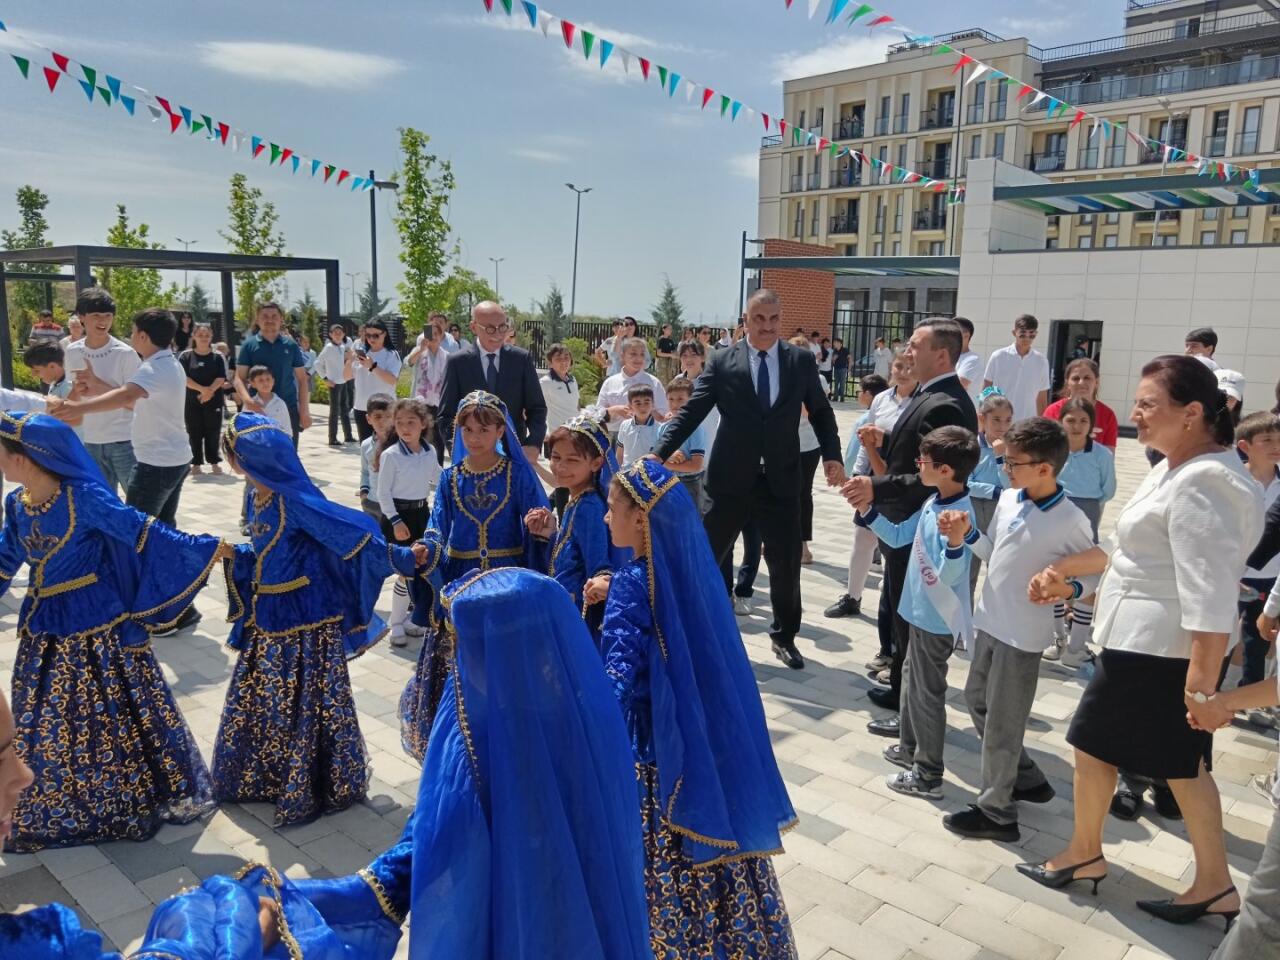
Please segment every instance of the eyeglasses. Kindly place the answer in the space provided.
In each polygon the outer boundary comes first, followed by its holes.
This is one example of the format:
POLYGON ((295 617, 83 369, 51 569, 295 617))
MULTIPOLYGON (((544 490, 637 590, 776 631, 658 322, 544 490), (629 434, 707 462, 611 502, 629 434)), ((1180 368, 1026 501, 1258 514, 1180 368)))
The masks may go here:
POLYGON ((504 333, 511 329, 510 323, 502 323, 504 324, 492 325, 493 324, 481 325, 477 324, 476 329, 490 335, 494 335, 504 333))
POLYGON ((1003 465, 1004 471, 1009 474, 1013 473, 1016 468, 1023 467, 1042 463, 1045 461, 1031 460, 1016 462, 1006 459, 1003 465))

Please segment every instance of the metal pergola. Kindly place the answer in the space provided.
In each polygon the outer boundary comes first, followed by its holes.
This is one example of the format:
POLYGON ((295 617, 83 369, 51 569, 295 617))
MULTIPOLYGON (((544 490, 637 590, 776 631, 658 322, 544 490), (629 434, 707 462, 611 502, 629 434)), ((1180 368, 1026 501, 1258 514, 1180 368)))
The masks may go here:
POLYGON ((341 317, 339 260, 282 256, 257 256, 194 251, 138 249, 99 246, 70 245, 29 249, 0 251, 0 381, 6 387, 13 387, 13 355, 7 301, 4 291, 6 280, 45 283, 74 283, 76 291, 95 285, 93 267, 120 268, 140 268, 219 273, 223 323, 222 336, 234 350, 238 339, 234 319, 234 273, 269 271, 277 272, 322 271, 325 276, 325 301, 328 317, 341 317), (71 268, 71 273, 47 273, 7 270, 7 264, 44 265, 71 268))
POLYGON ((1009 203, 1050 216, 1124 212, 1148 212, 1217 207, 1251 207, 1280 203, 1280 168, 1266 168, 1258 171, 1257 185, 1236 179, 1225 182, 1208 175, 1172 174, 1115 179, 1061 180, 1028 185, 994 187, 993 199, 998 203, 1009 203))

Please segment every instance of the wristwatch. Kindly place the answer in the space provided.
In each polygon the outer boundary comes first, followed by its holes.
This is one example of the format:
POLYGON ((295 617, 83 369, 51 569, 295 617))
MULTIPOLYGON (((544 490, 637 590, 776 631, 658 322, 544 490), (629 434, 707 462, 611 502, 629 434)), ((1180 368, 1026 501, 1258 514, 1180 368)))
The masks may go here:
POLYGON ((1183 690, 1185 697, 1198 704, 1207 704, 1215 699, 1216 693, 1206 695, 1205 693, 1198 691, 1183 690))
POLYGON ((375 361, 370 363, 369 371, 371 372, 377 368, 379 364, 375 361))

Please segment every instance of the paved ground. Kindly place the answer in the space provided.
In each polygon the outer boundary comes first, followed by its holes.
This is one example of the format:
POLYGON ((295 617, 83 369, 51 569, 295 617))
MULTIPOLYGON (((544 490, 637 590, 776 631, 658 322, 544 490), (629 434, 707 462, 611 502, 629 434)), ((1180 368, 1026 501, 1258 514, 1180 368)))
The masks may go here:
MULTIPOLYGON (((863 960, 1013 958, 1020 960, 1138 960, 1162 956, 1203 960, 1221 937, 1221 926, 1204 922, 1181 928, 1161 924, 1136 911, 1134 900, 1179 891, 1191 875, 1190 849, 1182 826, 1145 817, 1134 823, 1108 822, 1106 850, 1112 869, 1098 896, 1044 890, 1014 872, 1014 864, 1055 853, 1071 830, 1071 769, 1065 731, 1082 689, 1077 679, 1046 663, 1026 737, 1060 796, 1047 806, 1023 806, 1021 843, 1012 845, 960 840, 943 830, 940 816, 972 801, 979 776, 978 742, 962 703, 964 664, 953 666, 945 800, 940 804, 898 797, 882 785, 891 768, 879 755, 886 741, 866 734, 868 681, 861 666, 878 649, 872 620, 825 621, 820 611, 843 591, 849 536, 849 509, 831 490, 817 491, 815 561, 802 575, 808 621, 799 644, 810 665, 803 673, 782 669, 767 649, 767 589, 757 595, 766 610, 742 622, 779 760, 801 819, 777 864, 803 960, 863 960)), ((394 707, 413 666, 417 647, 398 652, 383 643, 350 666, 363 728, 371 749, 374 778, 367 803, 303 827, 273 830, 269 805, 228 805, 203 823, 163 828, 153 841, 0 857, 0 909, 14 910, 55 900, 76 905, 83 919, 124 950, 137 945, 155 903, 208 875, 235 870, 247 859, 264 860, 292 876, 346 874, 364 865, 399 835, 415 793, 419 770, 401 751, 394 707)), ((195 632, 156 642, 156 650, 207 758, 210 754, 233 658, 223 646, 225 599, 220 577, 197 600, 206 618, 195 632)), ((1214 769, 1221 786, 1233 873, 1242 886, 1257 860, 1273 810, 1247 786, 1252 774, 1275 767, 1276 734, 1236 728, 1215 737, 1214 769)), ((235 533, 240 487, 233 479, 206 477, 185 487, 180 522, 187 530, 235 533)), ((303 462, 333 500, 351 503, 359 474, 355 446, 329 451, 319 428, 302 443, 303 462)), ((0 681, 8 687, 21 582, 0 605, 0 681)), ((1125 502, 1147 468, 1135 443, 1121 441, 1119 503, 1125 502)), ((838 412, 843 430, 853 422, 853 409, 838 412)), ((877 593, 869 589, 865 607, 874 611, 877 593)))

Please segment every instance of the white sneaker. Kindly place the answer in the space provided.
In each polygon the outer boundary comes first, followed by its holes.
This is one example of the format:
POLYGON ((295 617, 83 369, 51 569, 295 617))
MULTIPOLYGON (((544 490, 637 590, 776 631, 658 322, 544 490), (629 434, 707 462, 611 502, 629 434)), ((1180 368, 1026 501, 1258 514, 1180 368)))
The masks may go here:
POLYGON ((750 615, 751 611, 751 603, 750 598, 735 595, 733 598, 733 607, 735 615, 741 617, 746 617, 750 615))
POLYGON ((1062 649, 1056 637, 1054 641, 1048 649, 1043 654, 1043 659, 1052 662, 1059 662, 1062 658, 1062 649))
POLYGON ((391 628, 390 643, 392 647, 401 648, 407 646, 408 640, 403 625, 397 625, 391 628))
POLYGON ((424 637, 427 631, 425 627, 419 626, 406 619, 403 625, 403 631, 407 637, 418 638, 424 637))

